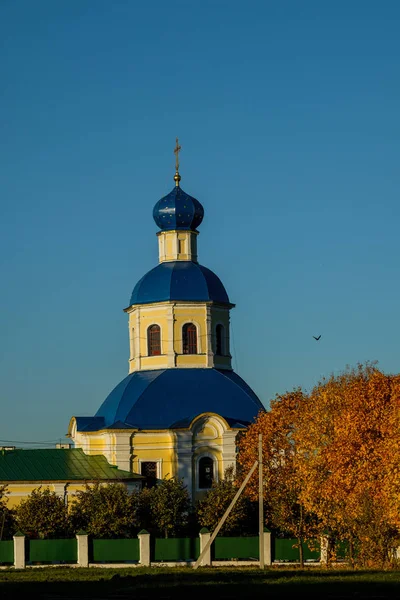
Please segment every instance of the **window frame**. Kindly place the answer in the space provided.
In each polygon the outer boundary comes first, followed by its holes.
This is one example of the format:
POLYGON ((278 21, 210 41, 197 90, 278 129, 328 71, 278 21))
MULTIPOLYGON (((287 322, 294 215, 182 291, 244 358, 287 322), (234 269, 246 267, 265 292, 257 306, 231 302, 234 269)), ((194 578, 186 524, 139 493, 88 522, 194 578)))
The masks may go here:
POLYGON ((209 453, 201 453, 196 459, 195 469, 196 485, 196 491, 206 491, 211 489, 213 482, 218 483, 218 462, 213 454, 209 453), (200 464, 202 459, 207 458, 212 461, 212 479, 210 487, 200 487, 200 464))
POLYGON ((158 480, 162 479, 162 459, 139 459, 138 464, 139 470, 139 474, 142 474, 142 464, 145 463, 155 463, 156 465, 156 480, 155 485, 157 485, 158 480))
MULTIPOLYGON (((182 335, 182 354, 185 355, 198 355, 199 353, 199 343, 198 328, 197 326, 194 322, 190 321, 183 324, 181 329, 182 335), (188 329, 189 327, 193 327, 195 332, 195 352, 185 351, 185 335, 188 335, 187 333, 185 334, 185 328, 188 329)), ((191 347, 191 346, 190 342, 187 342, 188 351, 191 347)), ((188 337, 189 340, 189 335, 188 337)))
POLYGON ((160 325, 156 323, 153 323, 147 327, 147 354, 149 357, 152 356, 161 356, 162 354, 162 346, 161 329, 160 325), (152 334, 151 329, 155 327, 159 328, 158 329, 159 339, 159 352, 151 352, 152 344, 153 343, 151 339, 152 334))

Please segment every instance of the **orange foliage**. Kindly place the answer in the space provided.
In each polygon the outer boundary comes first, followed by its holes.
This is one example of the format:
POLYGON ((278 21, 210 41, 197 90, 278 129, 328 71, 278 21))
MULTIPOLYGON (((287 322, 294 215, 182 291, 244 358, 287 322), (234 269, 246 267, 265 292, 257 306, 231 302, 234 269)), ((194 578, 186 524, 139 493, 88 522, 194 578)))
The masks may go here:
MULTIPOLYGON (((317 520, 320 532, 327 530, 342 539, 357 540, 362 555, 367 546, 384 560, 400 529, 400 375, 386 375, 369 363, 322 381, 307 395, 299 389, 278 397, 271 405, 271 411, 261 414, 240 441, 239 462, 246 471, 257 458, 258 433, 263 433, 265 499, 270 506, 269 516, 282 528, 283 517, 289 520, 288 530, 300 535, 298 513, 299 507, 303 516, 303 535, 307 537, 311 526, 314 530, 317 520)), ((254 477, 248 492, 255 499, 257 495, 257 482, 254 477)))

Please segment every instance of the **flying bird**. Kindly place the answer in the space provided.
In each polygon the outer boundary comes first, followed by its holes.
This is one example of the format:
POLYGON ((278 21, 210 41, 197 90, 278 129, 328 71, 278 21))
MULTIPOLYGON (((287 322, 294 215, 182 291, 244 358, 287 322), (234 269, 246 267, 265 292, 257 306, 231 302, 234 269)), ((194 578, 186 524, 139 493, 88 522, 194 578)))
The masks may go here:
POLYGON ((319 337, 313 336, 313 337, 317 342, 321 337, 321 335, 317 336, 319 337))

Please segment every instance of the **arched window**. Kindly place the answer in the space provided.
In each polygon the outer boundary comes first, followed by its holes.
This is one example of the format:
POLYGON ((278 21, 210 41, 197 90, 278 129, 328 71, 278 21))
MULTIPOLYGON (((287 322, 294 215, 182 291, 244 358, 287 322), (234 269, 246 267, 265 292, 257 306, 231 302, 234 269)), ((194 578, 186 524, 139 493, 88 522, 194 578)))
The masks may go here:
POLYGON ((225 354, 224 350, 224 341, 225 343, 224 336, 224 326, 220 324, 218 324, 216 328, 216 355, 221 355, 221 356, 225 354))
POLYGON ((197 354, 197 331, 196 326, 192 323, 188 323, 183 326, 182 330, 183 346, 183 354, 197 354))
POLYGON ((147 329, 148 335, 148 355, 150 356, 161 355, 161 344, 160 327, 157 325, 152 325, 147 329))
POLYGON ((214 467, 213 459, 209 457, 204 457, 199 460, 198 465, 198 475, 199 489, 208 489, 212 487, 213 475, 213 465, 214 467))

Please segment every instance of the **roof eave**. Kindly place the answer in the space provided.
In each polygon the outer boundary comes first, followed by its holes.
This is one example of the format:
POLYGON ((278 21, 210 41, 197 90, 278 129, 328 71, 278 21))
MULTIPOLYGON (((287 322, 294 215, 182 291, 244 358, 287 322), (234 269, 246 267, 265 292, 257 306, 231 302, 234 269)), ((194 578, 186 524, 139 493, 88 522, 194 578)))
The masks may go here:
POLYGON ((145 303, 140 303, 132 304, 122 310, 126 313, 132 311, 130 310, 137 306, 142 306, 158 304, 174 304, 178 302, 186 303, 191 304, 200 304, 213 305, 219 307, 227 308, 231 309, 236 307, 236 304, 229 302, 219 302, 211 300, 179 300, 177 299, 173 300, 164 300, 152 301, 145 303))

